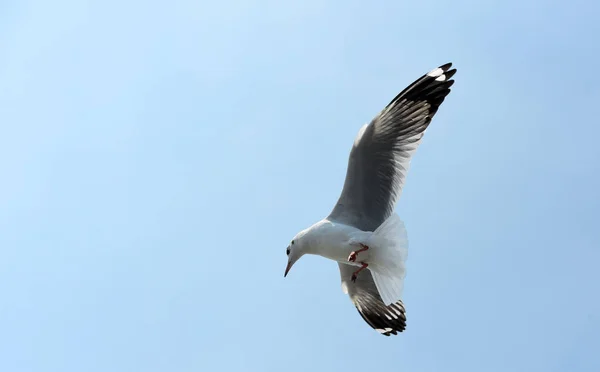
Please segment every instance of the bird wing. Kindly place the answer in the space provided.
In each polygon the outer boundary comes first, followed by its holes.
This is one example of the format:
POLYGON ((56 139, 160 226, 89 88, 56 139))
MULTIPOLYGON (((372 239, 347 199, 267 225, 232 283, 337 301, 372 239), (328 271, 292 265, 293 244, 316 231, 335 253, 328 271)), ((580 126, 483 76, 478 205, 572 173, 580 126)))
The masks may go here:
POLYGON ((401 300, 387 306, 383 302, 379 294, 371 273, 368 269, 363 271, 357 276, 355 283, 350 280, 352 274, 356 269, 356 267, 343 263, 338 263, 340 271, 342 283, 342 290, 348 295, 362 317, 373 329, 386 336, 404 331, 406 324, 405 308, 401 300))
POLYGON ((455 73, 455 69, 450 70, 450 62, 422 76, 397 95, 372 121, 361 128, 354 142, 349 158, 344 187, 337 203, 328 219, 356 227, 365 231, 374 231, 393 211, 402 189, 412 156, 420 143, 422 137, 439 107, 450 92, 450 88, 454 82, 451 78, 455 73))

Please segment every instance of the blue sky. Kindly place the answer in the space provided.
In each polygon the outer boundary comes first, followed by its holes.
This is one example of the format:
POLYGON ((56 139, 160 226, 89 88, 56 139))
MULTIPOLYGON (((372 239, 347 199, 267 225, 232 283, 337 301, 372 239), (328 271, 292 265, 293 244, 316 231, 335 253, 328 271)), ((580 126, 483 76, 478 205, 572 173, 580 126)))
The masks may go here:
POLYGON ((600 131, 596 112, 600 98, 598 5, 590 1, 324 1, 320 0, 199 2, 35 1, 0 1, 0 371, 372 371, 600 371, 600 300, 598 288, 600 197, 600 131), (359 128, 415 78, 445 62, 453 62, 458 71, 453 91, 440 109, 415 156, 397 211, 406 224, 411 242, 404 296, 409 320, 405 334, 384 338, 365 324, 341 289, 337 265, 320 257, 304 257, 284 280, 285 248, 295 233, 328 214, 341 190, 349 148, 359 128))

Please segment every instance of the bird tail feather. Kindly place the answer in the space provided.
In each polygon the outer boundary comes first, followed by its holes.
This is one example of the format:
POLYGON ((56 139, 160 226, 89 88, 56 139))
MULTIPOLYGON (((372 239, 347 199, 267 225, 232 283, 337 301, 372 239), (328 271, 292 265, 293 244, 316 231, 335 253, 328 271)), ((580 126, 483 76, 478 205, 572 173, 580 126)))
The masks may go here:
POLYGON ((407 232, 403 222, 398 215, 394 213, 379 226, 371 235, 369 239, 370 255, 369 265, 368 267, 371 272, 379 293, 383 301, 386 306, 401 300, 406 272, 405 262, 408 255, 408 241, 407 232))

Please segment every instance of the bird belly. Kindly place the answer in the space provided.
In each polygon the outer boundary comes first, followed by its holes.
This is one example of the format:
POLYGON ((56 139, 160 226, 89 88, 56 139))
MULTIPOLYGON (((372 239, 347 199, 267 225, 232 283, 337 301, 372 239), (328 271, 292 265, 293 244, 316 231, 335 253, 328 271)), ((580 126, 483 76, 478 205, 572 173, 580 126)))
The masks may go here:
POLYGON ((354 266, 362 266, 362 262, 368 263, 369 261, 370 254, 369 250, 358 252, 356 261, 352 262, 348 261, 350 254, 361 249, 360 243, 366 244, 368 235, 372 233, 360 232, 355 234, 351 234, 348 238, 334 244, 330 244, 323 246, 317 254, 329 259, 354 266))

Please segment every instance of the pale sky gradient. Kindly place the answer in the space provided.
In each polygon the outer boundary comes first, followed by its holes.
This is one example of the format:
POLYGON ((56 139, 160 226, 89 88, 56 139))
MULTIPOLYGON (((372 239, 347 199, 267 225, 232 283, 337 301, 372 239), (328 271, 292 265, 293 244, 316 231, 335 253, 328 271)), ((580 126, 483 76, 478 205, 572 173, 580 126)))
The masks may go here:
POLYGON ((4 1, 0 3, 0 369, 7 372, 260 371, 568 372, 600 371, 600 242, 600 124, 597 113, 600 100, 600 5, 592 1, 328 1, 320 0, 268 1, 4 1), (348 153, 356 132, 410 82, 446 61, 458 68, 454 89, 437 114, 414 158, 398 210, 407 227, 411 244, 405 290, 408 324, 405 334, 384 338, 365 324, 341 288, 337 264, 319 257, 304 257, 284 280, 285 248, 295 233, 328 214, 341 190, 348 153))

